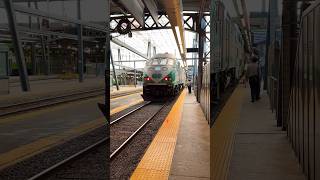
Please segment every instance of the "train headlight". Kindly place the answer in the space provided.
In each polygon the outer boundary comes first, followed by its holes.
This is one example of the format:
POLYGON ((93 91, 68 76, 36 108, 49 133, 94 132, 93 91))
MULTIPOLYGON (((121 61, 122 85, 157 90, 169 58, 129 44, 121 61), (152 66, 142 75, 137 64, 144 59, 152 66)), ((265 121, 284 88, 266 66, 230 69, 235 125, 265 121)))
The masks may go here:
POLYGON ((144 80, 147 81, 151 81, 151 78, 149 77, 145 77, 144 80))
POLYGON ((167 76, 163 79, 166 81, 170 81, 170 77, 167 76))

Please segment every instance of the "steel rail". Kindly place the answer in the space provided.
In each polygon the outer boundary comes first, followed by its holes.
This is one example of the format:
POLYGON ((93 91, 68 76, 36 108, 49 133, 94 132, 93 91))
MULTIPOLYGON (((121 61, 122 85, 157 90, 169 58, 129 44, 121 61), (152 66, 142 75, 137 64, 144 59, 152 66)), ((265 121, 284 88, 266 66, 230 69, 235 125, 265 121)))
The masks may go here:
POLYGON ((90 146, 89 146, 82 150, 55 164, 35 175, 28 179, 29 180, 34 180, 39 179, 50 173, 51 173, 56 169, 71 161, 88 152, 105 143, 110 139, 107 137, 106 137, 90 146))
POLYGON ((141 131, 146 125, 146 124, 152 120, 166 105, 166 103, 158 110, 149 118, 134 132, 119 146, 116 150, 112 152, 110 156, 110 160, 112 160, 126 145, 141 131))
POLYGON ((82 91, 82 92, 65 95, 52 97, 50 98, 45 98, 27 102, 17 103, 6 106, 1 107, 2 112, 0 112, 0 117, 3 116, 11 115, 11 114, 23 112, 32 110, 42 108, 59 104, 69 102, 76 101, 89 98, 100 96, 104 94, 104 89, 100 89, 98 90, 86 91, 82 91), (80 96, 82 97, 77 97, 80 96), (52 101, 54 102, 49 102, 52 101))
POLYGON ((111 125, 115 123, 118 122, 124 118, 135 112, 144 107, 150 104, 152 102, 150 101, 146 102, 145 104, 143 104, 140 106, 132 110, 118 118, 110 122, 110 126, 111 125))
MULTIPOLYGON (((38 99, 33 101, 24 102, 20 103, 16 103, 5 106, 0 107, 1 109, 0 113, 0 117, 5 116, 7 116, 15 113, 19 113, 32 110, 46 107, 64 103, 76 101, 95 97, 100 96, 105 94, 105 92, 104 87, 100 89, 91 90, 87 91, 83 91, 75 93, 47 98, 38 99), (52 101, 54 102, 49 102, 52 101)), ((140 90, 136 90, 138 91, 134 91, 116 94, 110 97, 111 99, 136 93, 142 91, 140 90)))

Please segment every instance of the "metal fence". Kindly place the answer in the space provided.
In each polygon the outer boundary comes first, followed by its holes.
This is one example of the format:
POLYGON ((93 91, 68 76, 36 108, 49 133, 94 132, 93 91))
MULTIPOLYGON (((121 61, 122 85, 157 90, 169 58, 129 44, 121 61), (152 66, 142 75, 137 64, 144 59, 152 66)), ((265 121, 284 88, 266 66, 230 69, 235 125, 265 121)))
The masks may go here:
POLYGON ((287 132, 293 148, 303 170, 309 180, 320 180, 320 70, 320 50, 319 52, 320 44, 320 0, 318 0, 306 10, 304 12, 302 17, 301 30, 299 42, 299 46, 292 79, 292 84, 288 117, 288 130, 287 132))

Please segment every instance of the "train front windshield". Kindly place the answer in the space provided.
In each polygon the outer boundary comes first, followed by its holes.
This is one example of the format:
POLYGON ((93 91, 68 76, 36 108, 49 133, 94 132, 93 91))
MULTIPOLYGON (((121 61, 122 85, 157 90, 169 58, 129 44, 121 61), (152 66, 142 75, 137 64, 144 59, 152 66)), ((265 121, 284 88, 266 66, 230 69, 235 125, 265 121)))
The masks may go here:
POLYGON ((172 59, 154 59, 150 61, 150 65, 173 65, 174 64, 174 60, 172 59))

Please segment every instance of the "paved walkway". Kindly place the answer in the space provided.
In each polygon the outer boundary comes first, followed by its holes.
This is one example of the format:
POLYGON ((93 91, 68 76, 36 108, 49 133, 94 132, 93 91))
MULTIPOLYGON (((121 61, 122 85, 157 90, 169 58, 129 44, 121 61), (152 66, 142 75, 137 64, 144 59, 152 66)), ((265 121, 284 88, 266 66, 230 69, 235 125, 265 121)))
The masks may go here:
POLYGON ((196 97, 192 94, 187 94, 185 100, 183 107, 182 121, 181 122, 176 146, 171 167, 169 179, 176 180, 194 180, 198 179, 209 180, 210 178, 210 131, 209 126, 201 109, 200 104, 196 101, 196 97))
POLYGON ((149 146, 139 164, 133 173, 130 179, 170 179, 175 180, 210 179, 210 163, 209 158, 210 154, 209 127, 202 111, 193 94, 187 94, 185 89, 181 94, 168 114, 153 140, 149 146))
POLYGON ((297 158, 296 158, 289 142, 285 131, 282 131, 280 127, 276 127, 275 113, 273 115, 270 109, 269 100, 266 92, 263 93, 260 101, 253 103, 250 102, 249 89, 247 89, 242 103, 238 126, 236 130, 235 141, 231 162, 229 180, 282 180, 286 179, 291 180, 304 180, 305 178, 299 166, 297 158))
POLYGON ((268 95, 264 92, 260 101, 253 103, 250 102, 249 88, 245 88, 239 85, 235 90, 220 113, 211 131, 211 175, 212 179, 217 180, 281 180, 285 179, 292 180, 305 180, 304 176, 292 149, 287 137, 286 132, 282 131, 280 127, 276 127, 275 115, 270 110, 268 95))

